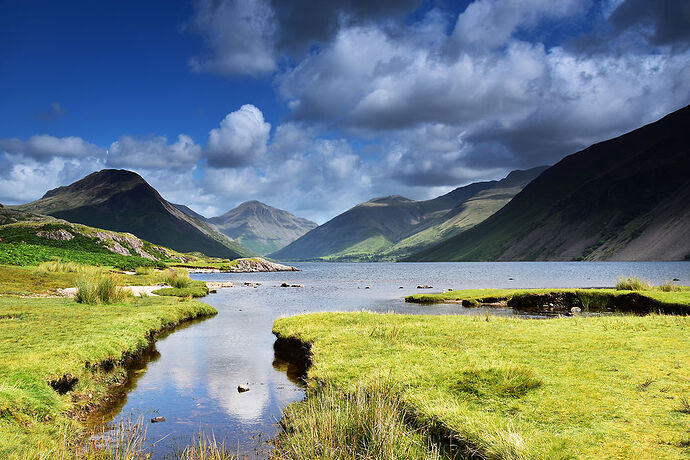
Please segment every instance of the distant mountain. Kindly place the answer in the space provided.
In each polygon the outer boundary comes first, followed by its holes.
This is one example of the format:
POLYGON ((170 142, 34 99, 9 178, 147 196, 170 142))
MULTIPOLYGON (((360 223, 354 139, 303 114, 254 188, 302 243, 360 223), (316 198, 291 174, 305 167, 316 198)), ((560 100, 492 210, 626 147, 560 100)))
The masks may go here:
POLYGON ((374 199, 356 206, 311 231, 281 250, 270 255, 279 260, 342 260, 351 261, 374 260, 396 260, 472 227, 498 210, 546 167, 542 167, 524 171, 515 171, 502 180, 481 182, 458 188, 445 195, 430 200, 416 201, 400 196, 391 196, 374 199))
POLYGON ((264 255, 281 249, 317 226, 314 222, 303 218, 297 217, 286 211, 275 208, 255 200, 246 202, 220 216, 208 219, 210 223, 214 224, 221 232, 237 241, 245 247, 257 254, 264 255))
POLYGON ((614 139, 599 143, 565 158, 535 179, 498 212, 480 224, 429 249, 414 254, 409 260, 657 260, 690 260, 690 105, 655 122, 614 139))
POLYGON ((170 203, 180 211, 202 222, 208 222, 208 219, 204 216, 196 212, 187 206, 186 205, 170 203))
POLYGON ((182 212, 166 200, 140 176, 130 171, 108 169, 92 173, 73 184, 48 191, 41 199, 15 208, 23 211, 49 215, 72 222, 115 231, 132 233, 138 237, 183 252, 200 252, 210 256, 229 258, 236 258, 251 255, 248 250, 219 232, 210 225, 182 212))

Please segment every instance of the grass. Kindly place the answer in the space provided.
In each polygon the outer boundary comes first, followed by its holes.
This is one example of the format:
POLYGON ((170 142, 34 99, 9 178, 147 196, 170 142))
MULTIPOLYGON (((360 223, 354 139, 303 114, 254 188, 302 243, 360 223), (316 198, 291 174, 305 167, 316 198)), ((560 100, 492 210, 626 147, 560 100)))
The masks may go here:
POLYGON ((198 281, 192 280, 188 287, 180 288, 171 287, 154 290, 152 293, 160 296, 174 296, 182 298, 188 297, 199 298, 208 295, 209 289, 203 281, 198 281))
POLYGON ((616 284, 616 289, 619 290, 640 291, 644 291, 651 290, 652 286, 647 282, 643 280, 636 276, 631 277, 620 277, 616 284))
POLYGON ((280 431, 272 443, 274 448, 271 457, 278 459, 401 459, 405 458, 424 459, 440 459, 438 450, 421 431, 410 427, 405 420, 405 414, 400 396, 395 387, 384 380, 379 379, 368 383, 359 381, 350 393, 343 393, 340 388, 327 383, 311 390, 307 399, 301 403, 293 403, 286 408, 280 422, 280 431))
POLYGON ((674 289, 658 288, 642 291, 635 291, 612 289, 479 289, 457 290, 442 293, 409 295, 404 299, 408 302, 422 303, 461 302, 466 306, 477 306, 482 302, 508 301, 510 307, 511 301, 524 300, 541 295, 550 296, 570 297, 574 298, 573 305, 587 309, 609 309, 612 304, 624 311, 629 298, 629 303, 642 311, 646 308, 648 312, 666 308, 673 311, 690 311, 690 287, 674 285, 674 289), (636 302, 632 295, 639 296, 649 304, 640 306, 636 302))
POLYGON ((87 277, 83 278, 77 282, 77 291, 75 297, 75 302, 94 305, 100 303, 105 304, 122 303, 132 297, 132 294, 118 285, 117 279, 111 275, 107 275, 96 277, 87 277))
MULTIPOLYGON (((686 459, 690 454, 687 432, 690 415, 680 410, 690 391, 688 344, 690 340, 690 317, 652 315, 642 316, 569 317, 539 321, 500 317, 395 315, 364 313, 319 313, 279 319, 274 323, 274 334, 311 344, 313 363, 308 372, 310 395, 322 385, 337 387, 342 394, 352 394, 363 379, 385 378, 397 387, 404 412, 419 426, 432 433, 450 436, 454 444, 481 457, 501 459, 630 458, 686 459)), ((303 409, 305 419, 322 417, 303 409)), ((341 445, 340 449, 357 449, 352 445, 341 445)))
POLYGON ((207 305, 193 301, 182 302, 164 297, 153 297, 138 299, 109 306, 80 304, 68 299, 29 299, 13 297, 0 297, 0 458, 56 458, 59 453, 73 448, 84 428, 69 414, 78 414, 102 403, 105 399, 109 388, 122 382, 126 376, 122 359, 136 354, 148 345, 150 337, 154 332, 193 318, 215 314, 216 310, 207 305))
POLYGON ((141 267, 136 267, 135 272, 136 275, 141 275, 139 276, 148 275, 152 275, 155 271, 154 267, 146 266, 139 266, 141 267))

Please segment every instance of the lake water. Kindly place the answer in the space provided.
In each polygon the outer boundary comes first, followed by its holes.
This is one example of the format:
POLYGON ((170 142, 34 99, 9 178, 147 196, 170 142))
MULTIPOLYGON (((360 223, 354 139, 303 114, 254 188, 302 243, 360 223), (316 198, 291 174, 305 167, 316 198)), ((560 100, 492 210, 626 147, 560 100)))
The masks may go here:
POLYGON ((300 263, 301 272, 193 275, 195 279, 207 281, 234 281, 236 285, 202 299, 220 311, 215 317, 188 325, 158 341, 148 363, 133 371, 127 394, 106 418, 143 418, 147 424, 148 438, 154 458, 163 458, 192 441, 199 432, 212 433, 232 451, 243 457, 266 458, 267 442, 276 432, 276 422, 286 404, 303 399, 304 390, 287 376, 285 363, 274 360, 272 324, 277 317, 317 311, 348 311, 364 309, 371 311, 425 314, 515 314, 509 309, 467 309, 457 304, 421 305, 404 303, 404 296, 420 292, 439 292, 445 289, 488 288, 593 287, 613 286, 619 276, 637 275, 654 283, 679 278, 678 284, 690 285, 690 262, 504 262, 500 263, 382 263, 363 264, 329 263, 300 263), (304 284, 303 288, 278 288, 282 282, 304 284), (251 391, 241 394, 237 392, 237 385, 248 383, 251 391), (165 416, 165 423, 149 424, 149 418, 165 416), (416 285, 431 285, 434 289, 419 291, 416 285), (263 283, 257 288, 245 286, 244 282, 263 283))

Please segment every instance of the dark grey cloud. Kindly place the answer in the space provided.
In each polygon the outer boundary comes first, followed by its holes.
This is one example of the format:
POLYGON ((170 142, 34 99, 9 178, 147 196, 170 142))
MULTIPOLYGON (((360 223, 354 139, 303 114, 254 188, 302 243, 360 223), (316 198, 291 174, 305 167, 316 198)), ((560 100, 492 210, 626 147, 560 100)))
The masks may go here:
POLYGON ((330 42, 341 28, 361 25, 382 20, 389 21, 396 21, 401 19, 405 14, 415 10, 422 0, 381 0, 377 1, 365 0, 272 0, 271 4, 274 11, 278 27, 277 47, 291 53, 304 53, 312 44, 330 42))
POLYGON ((690 0, 626 0, 612 12, 610 19, 611 24, 618 30, 634 30, 646 37, 652 45, 671 45, 686 48, 690 45, 690 0))

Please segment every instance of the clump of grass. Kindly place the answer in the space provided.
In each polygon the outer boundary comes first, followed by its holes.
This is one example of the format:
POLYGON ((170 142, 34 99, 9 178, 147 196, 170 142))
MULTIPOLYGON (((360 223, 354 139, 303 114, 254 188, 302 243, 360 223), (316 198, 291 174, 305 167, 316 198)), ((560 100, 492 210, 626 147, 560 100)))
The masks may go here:
POLYGON ((680 406, 679 411, 682 413, 686 414, 690 414, 690 400, 687 396, 682 396, 680 399, 680 406))
POLYGON ((280 433, 274 438, 271 458, 278 459, 397 459, 405 458, 430 459, 440 459, 439 451, 420 430, 414 429, 405 423, 405 414, 400 396, 393 386, 377 381, 367 385, 360 381, 352 393, 330 384, 323 384, 312 391, 305 401, 289 405, 283 413, 280 423, 280 433))
POLYGON ((38 265, 35 270, 41 273, 73 273, 94 274, 102 272, 102 269, 98 267, 70 261, 64 261, 59 258, 44 262, 38 265))
POLYGON ((75 302, 94 305, 99 303, 108 304, 124 302, 132 296, 130 292, 117 285, 117 281, 113 276, 108 275, 97 277, 87 277, 83 278, 77 282, 77 291, 75 297, 75 302))
POLYGON ((188 288, 192 284, 192 280, 189 276, 188 271, 184 270, 173 270, 165 277, 165 282, 172 287, 180 289, 188 288))
POLYGON ((651 290, 652 288, 649 282, 643 280, 637 276, 631 277, 620 277, 616 284, 616 290, 623 290, 640 291, 651 290))
POLYGON ((136 267, 135 272, 136 275, 149 275, 153 274, 155 270, 154 267, 148 266, 139 266, 141 267, 136 267))
POLYGON ((459 392, 471 394, 481 398, 499 398, 510 397, 515 398, 523 396, 528 392, 541 386, 542 382, 530 369, 518 366, 509 366, 505 367, 495 367, 479 369, 472 369, 464 371, 456 387, 459 392))
POLYGON ((396 341, 400 332, 400 327, 396 323, 391 325, 377 325, 373 327, 370 333, 370 337, 372 337, 394 342, 396 341))
POLYGON ((180 452, 176 453, 175 458, 182 460, 233 460, 235 457, 228 451, 223 442, 219 444, 213 434, 209 436, 199 432, 195 443, 188 445, 185 449, 180 452))
POLYGON ((679 286, 675 285, 672 280, 668 280, 657 287, 658 290, 665 292, 677 292, 682 290, 683 289, 679 286))

